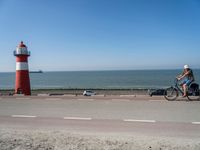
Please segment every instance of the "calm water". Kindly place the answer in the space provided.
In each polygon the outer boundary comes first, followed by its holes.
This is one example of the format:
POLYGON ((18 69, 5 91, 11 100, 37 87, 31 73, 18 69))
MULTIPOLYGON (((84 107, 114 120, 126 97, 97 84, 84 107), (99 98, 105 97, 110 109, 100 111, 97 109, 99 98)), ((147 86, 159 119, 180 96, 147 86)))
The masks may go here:
MULTIPOLYGON (((154 88, 167 87, 173 84, 174 77, 182 71, 180 70, 142 70, 138 71, 84 71, 62 72, 49 72, 30 74, 31 82, 31 86, 33 89, 46 88, 85 88, 83 89, 92 88, 118 89, 137 88, 154 88)), ((0 73, 0 89, 7 89, 14 88, 15 78, 15 73, 0 73)), ((200 70, 194 70, 195 77, 197 82, 200 83, 200 70)))

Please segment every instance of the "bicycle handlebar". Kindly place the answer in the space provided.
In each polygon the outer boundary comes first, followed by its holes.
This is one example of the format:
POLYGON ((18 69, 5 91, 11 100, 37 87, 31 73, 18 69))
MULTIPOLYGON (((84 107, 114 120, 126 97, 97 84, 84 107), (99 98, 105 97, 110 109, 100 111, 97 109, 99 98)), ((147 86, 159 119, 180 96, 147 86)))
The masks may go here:
POLYGON ((177 84, 179 80, 178 81, 178 77, 177 76, 174 80, 174 83, 177 84))
POLYGON ((181 82, 180 81, 182 80, 178 80, 178 78, 177 76, 174 80, 175 85, 179 85, 179 87, 181 82))

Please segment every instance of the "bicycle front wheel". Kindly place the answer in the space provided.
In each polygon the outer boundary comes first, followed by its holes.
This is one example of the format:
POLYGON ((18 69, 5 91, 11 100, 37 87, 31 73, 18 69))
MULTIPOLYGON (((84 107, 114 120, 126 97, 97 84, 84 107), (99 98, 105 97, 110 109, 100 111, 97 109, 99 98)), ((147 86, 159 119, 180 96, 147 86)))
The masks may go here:
POLYGON ((175 100, 178 96, 178 90, 176 88, 172 87, 168 88, 166 90, 165 97, 164 95, 165 99, 166 99, 170 101, 175 100))

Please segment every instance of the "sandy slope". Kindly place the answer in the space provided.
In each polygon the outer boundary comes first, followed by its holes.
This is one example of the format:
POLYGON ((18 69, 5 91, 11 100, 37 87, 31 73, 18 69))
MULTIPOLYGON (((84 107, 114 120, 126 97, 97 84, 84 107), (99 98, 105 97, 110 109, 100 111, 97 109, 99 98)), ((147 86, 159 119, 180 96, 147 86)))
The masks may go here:
POLYGON ((93 134, 89 134, 83 133, 79 134, 75 133, 68 133, 70 132, 60 130, 58 131, 36 130, 32 131, 28 130, 1 129, 0 129, 0 150, 200 150, 200 139, 184 139, 157 137, 149 137, 135 136, 117 135, 99 134, 101 133, 93 134))

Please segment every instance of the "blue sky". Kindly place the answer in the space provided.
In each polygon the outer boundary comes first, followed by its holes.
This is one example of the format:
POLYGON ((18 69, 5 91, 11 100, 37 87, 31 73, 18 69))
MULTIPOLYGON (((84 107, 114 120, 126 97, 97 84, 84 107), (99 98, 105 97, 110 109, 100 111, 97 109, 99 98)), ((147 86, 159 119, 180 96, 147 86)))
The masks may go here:
POLYGON ((146 69, 170 69, 181 68, 184 64, 188 64, 194 68, 200 68, 200 0, 0 0, 0 72, 15 71, 15 59, 13 55, 13 51, 21 40, 25 42, 32 54, 29 60, 29 64, 30 70, 36 70, 41 69, 45 71, 97 70, 146 69))

